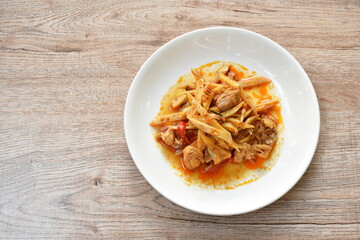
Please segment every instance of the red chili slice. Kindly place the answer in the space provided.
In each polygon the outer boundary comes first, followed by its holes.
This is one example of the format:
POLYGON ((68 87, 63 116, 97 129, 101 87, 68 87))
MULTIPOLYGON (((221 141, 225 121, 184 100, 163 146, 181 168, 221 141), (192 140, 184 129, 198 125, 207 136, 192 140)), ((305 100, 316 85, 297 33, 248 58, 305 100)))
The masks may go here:
POLYGON ((186 125, 186 121, 179 121, 178 125, 177 126, 177 132, 178 136, 182 138, 187 144, 191 144, 191 143, 188 139, 186 135, 186 129, 185 131, 186 125))

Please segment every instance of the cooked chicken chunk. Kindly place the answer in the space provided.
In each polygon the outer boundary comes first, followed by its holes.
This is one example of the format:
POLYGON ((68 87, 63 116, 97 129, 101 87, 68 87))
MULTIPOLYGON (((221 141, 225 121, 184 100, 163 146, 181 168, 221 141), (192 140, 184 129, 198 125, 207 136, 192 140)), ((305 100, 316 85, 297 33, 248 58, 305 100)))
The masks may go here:
POLYGON ((217 98, 216 105, 219 109, 222 112, 227 110, 235 106, 240 103, 241 99, 238 90, 231 90, 233 91, 226 92, 222 94, 217 98))
POLYGON ((277 129, 274 122, 273 121, 268 119, 269 118, 262 118, 260 122, 257 125, 255 129, 256 134, 258 142, 258 144, 265 144, 271 146, 272 146, 276 139, 277 131, 277 129))
POLYGON ((164 143, 170 146, 172 146, 175 140, 175 136, 173 131, 170 129, 167 130, 167 131, 160 134, 160 137, 164 143))
POLYGON ((200 164, 203 160, 203 154, 201 151, 194 147, 190 145, 183 150, 183 163, 186 168, 186 169, 191 170, 199 166, 200 164))
POLYGON ((267 158, 267 157, 269 154, 271 150, 271 147, 267 145, 263 144, 258 144, 260 145, 254 145, 254 147, 253 148, 257 156, 258 156, 262 158, 267 158))
POLYGON ((247 160, 250 160, 255 158, 254 153, 253 153, 250 145, 246 143, 245 143, 243 148, 239 149, 239 151, 235 151, 234 158, 234 162, 237 163, 241 163, 247 160))
POLYGON ((180 149, 183 143, 175 137, 175 135, 173 129, 169 128, 164 132, 160 132, 158 135, 158 136, 163 142, 164 143, 169 146, 175 149, 180 149))
POLYGON ((271 129, 275 127, 276 126, 275 121, 277 121, 272 119, 274 118, 270 116, 266 117, 264 116, 261 120, 263 124, 267 127, 271 129))

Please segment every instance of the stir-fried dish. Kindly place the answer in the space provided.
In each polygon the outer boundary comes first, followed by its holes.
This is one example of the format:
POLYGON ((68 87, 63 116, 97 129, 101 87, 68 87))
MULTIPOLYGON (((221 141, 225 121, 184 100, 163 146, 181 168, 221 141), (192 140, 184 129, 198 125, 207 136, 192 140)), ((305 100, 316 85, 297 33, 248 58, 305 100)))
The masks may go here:
MULTIPOLYGON (((191 73, 182 76, 163 98, 162 105, 158 115, 149 123, 156 131, 155 138, 169 153, 181 166, 184 173, 196 176, 200 179, 206 177, 211 178, 212 185, 226 183, 224 176, 231 180, 231 173, 238 179, 242 177, 232 171, 219 171, 227 165, 240 165, 246 169, 253 169, 262 168, 265 161, 270 158, 278 137, 278 127, 281 122, 279 100, 269 92, 272 87, 270 79, 260 76, 237 63, 216 61, 195 69, 191 69, 191 73)), ((236 172, 240 174, 239 168, 236 172)))

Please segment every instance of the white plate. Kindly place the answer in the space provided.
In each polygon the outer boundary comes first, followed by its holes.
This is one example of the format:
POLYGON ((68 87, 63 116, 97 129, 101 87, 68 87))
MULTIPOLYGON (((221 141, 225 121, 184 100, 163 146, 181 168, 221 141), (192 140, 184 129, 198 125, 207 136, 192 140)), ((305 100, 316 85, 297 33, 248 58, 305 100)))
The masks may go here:
POLYGON ((259 34, 242 29, 223 27, 216 27, 197 30, 180 36, 167 43, 155 52, 144 64, 136 76, 131 86, 127 97, 124 120, 126 140, 131 154, 136 165, 142 174, 153 187, 166 198, 183 207, 201 213, 215 215, 231 215, 244 213, 256 210, 269 204, 280 198, 296 184, 309 166, 317 145, 320 125, 320 116, 318 103, 314 89, 307 75, 301 66, 291 54, 275 42, 259 34), (208 190, 186 185, 181 178, 177 176, 156 145, 149 122, 154 118, 159 110, 161 98, 180 76, 190 71, 190 69, 216 60, 232 61, 243 65, 263 76, 271 78, 274 82, 277 94, 282 100, 282 113, 285 129, 283 133, 284 140, 279 157, 275 165, 268 174, 254 182, 241 186, 233 190, 208 190))

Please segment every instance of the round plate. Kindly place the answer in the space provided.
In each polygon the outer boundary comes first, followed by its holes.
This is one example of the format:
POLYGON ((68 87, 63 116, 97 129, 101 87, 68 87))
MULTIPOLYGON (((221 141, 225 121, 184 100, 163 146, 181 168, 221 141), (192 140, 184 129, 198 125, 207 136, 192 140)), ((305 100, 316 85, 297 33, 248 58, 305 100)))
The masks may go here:
POLYGON ((137 74, 131 86, 127 97, 124 120, 126 140, 131 154, 136 165, 142 174, 153 187, 166 198, 183 207, 201 213, 215 215, 231 215, 244 213, 256 210, 269 204, 280 198, 297 183, 308 167, 315 151, 318 139, 320 126, 320 116, 318 103, 314 89, 307 75, 301 66, 291 54, 275 42, 259 34, 242 29, 223 27, 217 27, 197 30, 180 36, 167 43, 156 51, 143 65, 137 74), (232 190, 210 190, 186 185, 162 154, 153 137, 153 132, 148 123, 158 114, 161 99, 167 91, 180 77, 191 69, 216 60, 231 61, 241 64, 263 76, 272 79, 275 86, 277 95, 281 100, 284 129, 283 135, 284 141, 280 151, 280 155, 275 165, 266 175, 255 181, 232 190))

